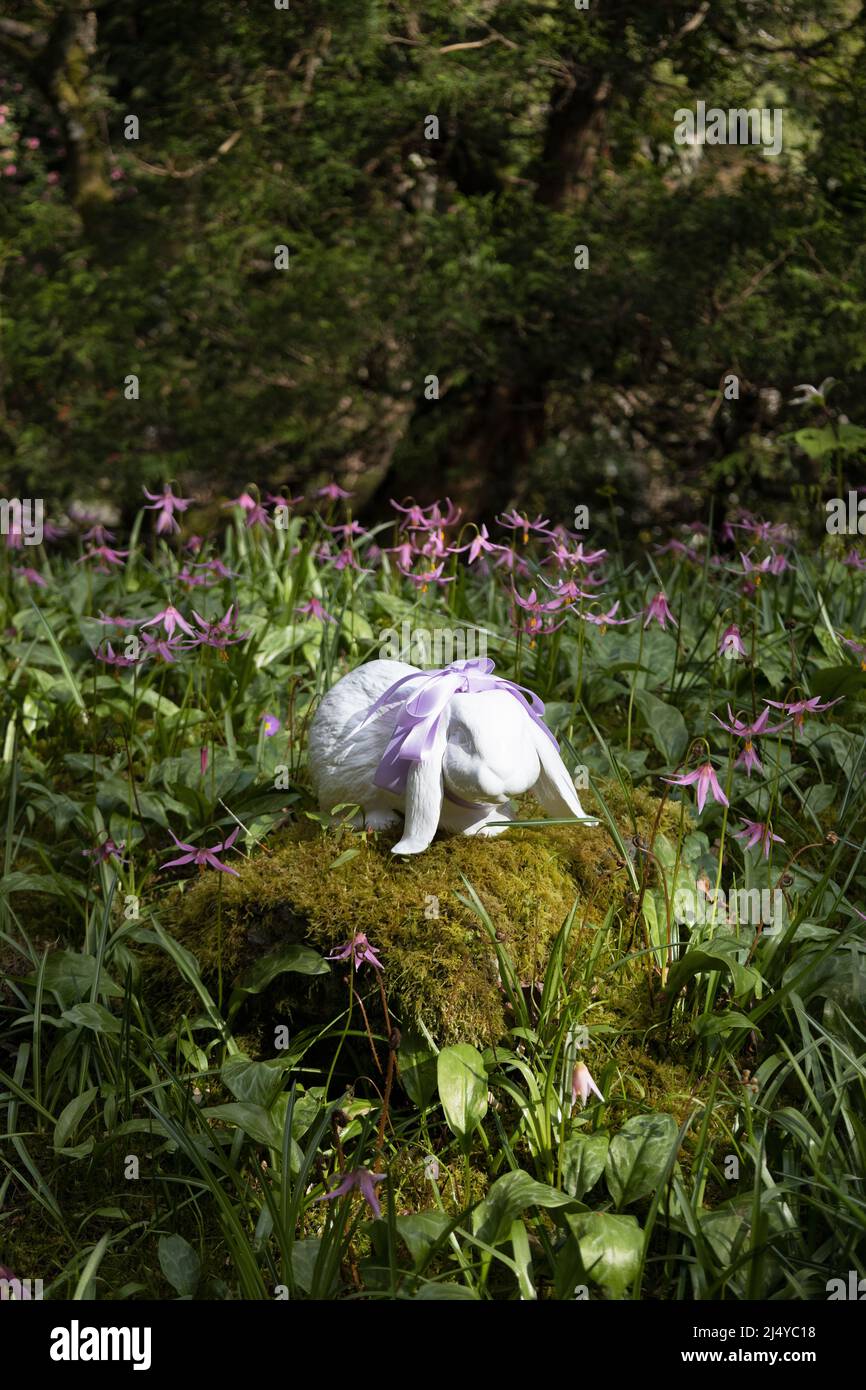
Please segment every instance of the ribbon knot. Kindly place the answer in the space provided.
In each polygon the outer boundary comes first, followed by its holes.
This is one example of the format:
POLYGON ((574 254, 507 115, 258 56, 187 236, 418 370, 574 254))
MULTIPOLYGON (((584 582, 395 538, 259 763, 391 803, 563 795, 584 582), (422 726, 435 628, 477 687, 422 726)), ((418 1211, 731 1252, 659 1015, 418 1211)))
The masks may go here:
POLYGON ((392 702, 400 688, 422 676, 418 689, 400 706, 390 740, 373 779, 378 788, 403 794, 411 765, 428 759, 432 753, 441 721, 453 696, 458 693, 481 693, 491 690, 503 690, 515 697, 533 720, 558 750, 558 743, 543 721, 545 705, 533 692, 522 686, 493 674, 495 664, 488 657, 454 661, 449 666, 424 673, 410 673, 391 685, 369 708, 357 728, 361 728, 383 707, 392 702))

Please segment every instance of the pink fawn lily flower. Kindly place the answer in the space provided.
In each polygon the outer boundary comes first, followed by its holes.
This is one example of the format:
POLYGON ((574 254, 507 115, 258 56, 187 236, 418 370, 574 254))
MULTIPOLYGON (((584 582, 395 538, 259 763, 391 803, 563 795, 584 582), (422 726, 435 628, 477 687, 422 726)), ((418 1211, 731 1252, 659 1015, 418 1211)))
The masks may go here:
POLYGON ((511 571, 512 577, 516 574, 522 578, 529 578, 531 571, 525 559, 509 546, 504 546, 494 562, 495 569, 504 568, 511 571))
POLYGON ((389 554, 393 554, 398 557, 396 562, 398 569, 405 570, 410 568, 416 554, 416 547, 414 541, 405 541, 394 547, 385 547, 385 553, 389 554))
POLYGON ((718 650, 718 655, 727 658, 746 656, 746 650, 738 626, 732 623, 723 631, 718 650))
POLYGON ((183 616, 173 605, 169 605, 150 619, 142 622, 141 627, 145 629, 162 623, 167 636, 170 640, 178 628, 186 635, 191 637, 195 635, 192 627, 183 616))
POLYGON ((107 641, 94 652, 95 658, 104 664, 118 668, 126 668, 135 664, 135 658, 130 657, 114 652, 111 642, 107 641))
POLYGON ((734 763, 735 768, 742 767, 749 778, 753 769, 760 773, 764 771, 763 766, 751 740, 746 739, 740 752, 734 763))
POLYGON ((353 959, 356 972, 360 969, 361 965, 365 962, 380 970, 384 969, 376 954, 376 949, 372 947, 368 941, 366 934, 358 932, 350 940, 325 959, 339 961, 353 959))
POLYGON ((333 502, 343 498, 351 497, 354 493, 345 490, 333 482, 316 491, 315 496, 319 498, 325 498, 333 502))
POLYGON ((712 716, 721 727, 734 736, 744 739, 743 747, 734 764, 735 768, 742 767, 749 778, 753 769, 762 773, 763 766, 754 747, 752 739, 757 736, 781 732, 786 726, 787 721, 777 726, 769 726, 768 722, 770 713, 769 708, 765 708, 757 718, 750 725, 734 717, 729 703, 727 708, 729 721, 727 724, 716 715, 712 716))
POLYGON ((599 627, 599 631, 603 634, 609 625, 623 625, 635 621, 639 615, 635 615, 625 618, 619 618, 615 616, 619 606, 618 599, 606 613, 598 614, 590 612, 578 611, 578 617, 591 624, 599 627))
POLYGON ((562 611, 563 602, 558 598, 542 603, 537 597, 534 587, 525 600, 513 589, 512 596, 515 603, 530 615, 522 626, 512 607, 511 620, 515 630, 525 632, 531 639, 531 644, 534 645, 535 639, 541 635, 547 635, 563 626, 565 618, 560 623, 545 625, 541 615, 549 612, 562 611))
POLYGON ((163 870, 173 867, 184 866, 191 863, 196 864, 200 869, 209 868, 234 875, 239 876, 236 870, 221 863, 217 856, 225 852, 232 846, 240 831, 238 826, 227 839, 212 847, 198 847, 182 842, 170 831, 169 832, 177 847, 185 852, 184 854, 162 866, 163 870))
POLYGON ((347 546, 340 551, 333 561, 334 567, 336 571, 341 572, 347 568, 356 570, 360 573, 370 573, 360 563, 357 556, 351 547, 347 546))
POLYGON ((231 604, 222 619, 216 622, 209 622, 193 610, 193 617, 201 630, 194 634, 194 644, 200 646, 205 645, 220 649, 244 640, 250 635, 249 631, 238 634, 237 629, 237 617, 234 604, 231 604))
POLYGON ((676 628, 677 624, 670 609, 664 592, 660 591, 653 598, 645 610, 646 617, 643 626, 645 630, 653 620, 657 621, 663 630, 666 630, 666 623, 668 619, 676 628))
POLYGON ((299 495, 296 497, 267 493, 267 499, 268 503, 274 506, 282 506, 291 507, 299 504, 304 501, 304 495, 299 495))
POLYGON ((600 563, 606 557, 608 553, 606 549, 600 549, 596 551, 584 551, 583 543, 579 542, 575 550, 571 553, 570 558, 571 563, 591 567, 600 563))
POLYGON ((356 1169, 342 1176, 337 1186, 330 1191, 319 1196, 315 1201, 330 1201, 345 1195, 355 1189, 359 1192, 377 1219, 381 1216, 381 1208, 375 1189, 375 1184, 385 1180, 386 1174, 373 1173, 365 1169, 356 1169))
POLYGON ((294 612, 303 616, 310 616, 319 621, 335 624, 337 620, 325 610, 321 602, 316 598, 312 596, 307 602, 296 607, 294 612))
POLYGON ((439 586, 454 582, 454 577, 442 577, 442 572, 444 565, 444 561, 432 569, 415 574, 409 571, 398 564, 398 570, 422 593, 426 593, 431 584, 439 586))
POLYGON ((721 788, 714 769, 712 763, 708 762, 688 773, 671 778, 662 778, 671 785, 684 786, 696 785, 696 795, 698 812, 702 814, 709 792, 714 800, 725 807, 730 803, 721 788))
POLYGON ((847 638, 842 637, 843 643, 851 649, 860 659, 860 666, 862 670, 866 671, 866 645, 857 642, 847 638))
POLYGON ((344 544, 349 544, 354 537, 362 537, 368 534, 366 530, 356 519, 352 521, 335 525, 328 525, 326 529, 336 534, 340 535, 344 544))
POLYGON ((546 587, 563 603, 572 604, 582 599, 592 600, 595 596, 590 592, 586 592, 580 588, 577 582, 573 578, 566 581, 560 579, 557 584, 553 585, 542 579, 546 587))
POLYGON ((140 620, 119 616, 110 616, 105 614, 104 611, 100 610, 100 615, 95 621, 103 625, 115 626, 121 628, 131 628, 137 626, 140 620))
POLYGON ((237 573, 232 571, 218 558, 214 558, 204 562, 197 562, 193 568, 206 570, 224 579, 238 577, 237 573))
POLYGON ((434 502, 430 510, 430 524, 441 527, 451 527, 460 519, 463 510, 451 501, 450 497, 444 498, 445 512, 443 512, 439 501, 434 502))
POLYGON ((413 501, 409 506, 402 505, 392 498, 389 502, 393 509, 403 514, 406 519, 400 523, 401 529, 421 529, 427 526, 427 513, 433 513, 435 503, 425 508, 413 501))
POLYGON ((772 833, 770 824, 745 819, 741 820, 744 828, 734 833, 734 838, 741 839, 745 842, 744 849, 752 849, 760 842, 764 858, 768 859, 772 842, 785 843, 781 837, 772 833))
POLYGON ((278 717, 271 714, 266 713, 261 716, 264 726, 264 733, 265 737, 272 737, 280 731, 281 723, 278 717))
MULTIPOLYGON (((738 737, 753 737, 776 733, 784 730, 788 721, 776 726, 769 726, 768 722, 770 715, 769 708, 765 708, 761 713, 752 723, 748 724, 733 716, 730 703, 727 707, 729 720, 727 724, 716 715, 712 716, 720 725, 726 731, 738 737)), ((771 703, 765 701, 765 705, 771 703)))
POLYGON ((182 584, 185 588, 190 589, 197 587, 207 588, 212 587, 216 583, 216 579, 211 579, 207 574, 197 575, 191 571, 185 564, 175 577, 177 583, 182 584))
POLYGON ((31 567, 16 567, 12 570, 16 578, 22 579, 29 584, 44 588, 48 587, 47 582, 42 574, 31 567))
POLYGON ((87 542, 95 542, 101 545, 114 540, 116 536, 102 524, 98 522, 82 535, 82 539, 87 542))
POLYGON ((111 838, 107 838, 102 844, 91 848, 82 850, 82 855, 91 858, 95 865, 106 862, 113 857, 118 863, 128 863, 127 859, 123 858, 122 853, 126 846, 126 842, 122 841, 117 845, 111 838))
POLYGON ((603 1103, 604 1098, 592 1077, 588 1068, 584 1063, 579 1061, 575 1065, 572 1078, 572 1103, 575 1104, 579 1098, 581 1102, 581 1107, 585 1108, 591 1092, 603 1103))
POLYGON ((141 660, 153 659, 161 661, 173 665, 177 652, 186 650, 186 645, 180 635, 171 638, 163 637, 144 631, 141 636, 141 660))
POLYGON ((237 507, 245 511, 251 511, 256 509, 259 505, 256 499, 249 493, 244 491, 238 497, 228 500, 222 504, 222 508, 237 507))
POLYGON ((112 549, 106 546, 92 547, 75 562, 82 563, 86 561, 99 561, 96 567, 98 573, 110 573, 109 565, 122 567, 130 552, 128 550, 122 551, 112 549))
POLYGON ((839 697, 825 703, 820 703, 820 697, 812 697, 792 703, 788 703, 765 700, 765 704, 782 710, 792 718, 795 728, 801 728, 806 714, 814 714, 822 712, 828 709, 846 697, 839 697))
POLYGON ((184 499, 173 494, 171 486, 165 486, 162 494, 150 493, 146 487, 143 490, 150 503, 145 509, 159 511, 156 528, 157 534, 176 532, 180 532, 180 527, 174 515, 175 512, 183 513, 192 503, 192 499, 184 499))
POLYGON ((268 530, 270 526, 270 522, 264 506, 247 492, 243 492, 236 498, 223 503, 223 507, 237 507, 243 510, 245 514, 245 524, 248 529, 258 524, 268 530))
POLYGON ((528 543, 530 532, 535 532, 540 535, 550 536, 549 519, 537 516, 534 521, 530 521, 527 515, 520 514, 515 508, 510 512, 506 512, 503 516, 495 518, 499 524, 508 529, 522 532, 523 544, 528 543))
POLYGON ((476 562, 482 553, 489 553, 499 551, 502 547, 490 541, 487 526, 483 523, 469 546, 469 553, 467 557, 467 564, 471 565, 476 562))

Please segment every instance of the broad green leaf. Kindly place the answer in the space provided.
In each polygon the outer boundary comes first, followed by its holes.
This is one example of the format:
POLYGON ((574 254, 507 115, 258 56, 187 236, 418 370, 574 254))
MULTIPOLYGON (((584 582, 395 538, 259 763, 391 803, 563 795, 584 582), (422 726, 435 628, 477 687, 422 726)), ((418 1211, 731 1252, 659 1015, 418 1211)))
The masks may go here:
POLYGON ((408 1029, 403 1033, 398 1053, 399 1075, 403 1086, 412 1101, 421 1109, 430 1104, 436 1091, 437 1081, 437 1071, 436 1054, 414 1030, 408 1029))
POLYGON ((675 767, 684 755, 688 742, 688 731, 683 716, 675 706, 665 703, 645 689, 639 688, 635 690, 635 702, 656 746, 671 767, 675 767))
POLYGON ((221 1069, 221 1080, 237 1101, 250 1102, 268 1109, 282 1088, 283 1073, 292 1066, 292 1058, 277 1058, 262 1062, 254 1061, 241 1052, 228 1058, 221 1069))
POLYGON ((437 1078, 439 1094, 448 1125, 458 1139, 464 1142, 486 1116, 488 1105, 488 1083, 484 1063, 480 1053, 468 1043, 441 1049, 437 1059, 437 1078))
POLYGON ((668 980, 668 993, 671 1001, 693 976, 702 972, 725 970, 731 975, 733 997, 738 1002, 751 993, 760 989, 762 978, 758 970, 741 962, 739 958, 745 955, 748 949, 744 942, 726 933, 718 933, 715 937, 697 946, 691 947, 671 968, 668 980))
POLYGON ((475 1209, 472 1215, 472 1228, 475 1235, 487 1244, 494 1247, 510 1237, 512 1221, 529 1207, 536 1206, 550 1209, 571 1204, 571 1196, 535 1179, 520 1169, 505 1174, 494 1182, 483 1200, 475 1209))
MULTIPOLYGON (((71 951, 62 950, 51 952, 46 959, 44 977, 45 990, 57 993, 64 1002, 71 1002, 91 994, 96 972, 96 960, 93 956, 71 951)), ((102 969, 99 978, 98 993, 103 997, 121 997, 123 992, 102 969)), ((26 977, 27 984, 36 984, 36 974, 26 977)))
POLYGON ((291 972, 311 976, 329 974, 329 966, 320 954, 306 946, 291 944, 258 960, 238 978, 233 989, 233 995, 258 994, 268 987, 275 978, 282 974, 291 972))
POLYGON ((405 1243, 416 1267, 423 1262, 451 1224, 451 1218, 444 1212, 434 1210, 406 1215, 399 1215, 395 1218, 398 1233, 405 1243))
POLYGON ((158 1248, 159 1263, 167 1280, 180 1296, 186 1298, 192 1297, 198 1286, 201 1270, 199 1257, 190 1244, 181 1235, 160 1236, 158 1248))
POLYGON ((77 1026, 83 1026, 97 1033, 116 1035, 121 1033, 121 1021, 100 1004, 86 1002, 78 1004, 63 1012, 62 1017, 77 1026))
POLYGON ((604 1171, 609 1144, 609 1136, 603 1133, 585 1134, 577 1132, 564 1143, 561 1173, 562 1186, 570 1196, 580 1199, 594 1186, 604 1171))
POLYGON ((622 1299, 627 1296, 637 1272, 644 1238, 642 1231, 635 1217, 599 1212, 566 1214, 566 1221, 578 1245, 582 1264, 586 1275, 592 1282, 600 1286, 611 1299, 622 1299))
POLYGON ((673 1116, 664 1114, 634 1116, 610 1142, 605 1168, 607 1186, 616 1206, 621 1208, 650 1195, 661 1181, 677 1140, 678 1128, 673 1116))

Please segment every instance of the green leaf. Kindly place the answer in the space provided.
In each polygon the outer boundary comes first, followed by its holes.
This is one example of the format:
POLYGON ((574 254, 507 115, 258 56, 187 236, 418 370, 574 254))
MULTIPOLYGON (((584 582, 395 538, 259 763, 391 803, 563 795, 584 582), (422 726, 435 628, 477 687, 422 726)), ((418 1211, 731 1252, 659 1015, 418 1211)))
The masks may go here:
POLYGON ((572 1204, 571 1196, 536 1180, 520 1169, 505 1174, 493 1183, 487 1195, 475 1209, 472 1216, 473 1233, 482 1241, 493 1247, 510 1238, 512 1221, 529 1207, 555 1208, 572 1204))
POLYGON ((341 866, 355 858, 360 852, 359 847, 352 847, 342 852, 337 858, 328 865, 328 870, 331 871, 341 866))
POLYGON ((233 1003, 235 995, 258 994, 268 987, 280 974, 292 972, 310 976, 329 974, 329 967, 323 957, 309 947, 292 944, 260 959, 241 975, 233 987, 233 1003))
POLYGON ((199 1283, 201 1269, 198 1254, 181 1235, 160 1236, 158 1247, 159 1262, 166 1279, 181 1297, 188 1298, 193 1296, 199 1283))
POLYGON ((747 1016, 737 1011, 729 1010, 720 1015, 710 1014, 705 1014, 698 1018, 694 1026, 695 1035, 702 1038, 719 1035, 725 1036, 740 1029, 752 1030, 756 1027, 747 1016))
MULTIPOLYGON (((64 1003, 83 998, 91 993, 96 973, 96 960, 93 956, 71 951, 62 950, 49 953, 45 961, 44 980, 45 989, 58 994, 64 1003)), ((121 997, 123 992, 104 971, 100 971, 98 993, 103 997, 121 997)), ((36 974, 26 977, 25 983, 36 984, 36 974)))
POLYGON ((403 1086, 412 1101, 422 1110, 430 1104, 436 1091, 437 1081, 437 1066, 435 1053, 414 1030, 408 1029, 403 1034, 398 1052, 399 1074, 403 1086))
MULTIPOLYGON (((202 1112, 206 1117, 236 1126, 255 1142, 279 1151, 282 1147, 285 1112, 289 1097, 287 1093, 282 1093, 272 1111, 262 1106, 248 1102, 230 1103, 204 1108, 202 1112)), ((298 1172, 303 1155, 293 1136, 290 1140, 290 1166, 293 1172, 298 1172)), ((293 1131, 295 1127, 295 1119, 293 1115, 293 1131)))
POLYGON ((434 1210, 406 1215, 399 1215, 395 1218, 398 1233, 405 1243, 416 1268, 423 1263, 451 1224, 451 1219, 446 1213, 434 1210))
POLYGON ((684 956, 671 967, 668 982, 668 999, 673 1000, 689 979, 701 972, 725 970, 730 971, 734 999, 741 1000, 761 985, 762 979, 759 970, 741 963, 739 957, 746 954, 748 948, 737 938, 725 933, 719 933, 712 939, 687 950, 684 956))
POLYGON ((637 1273, 644 1239, 642 1231, 635 1217, 599 1212, 566 1215, 566 1222, 579 1247, 581 1261, 586 1275, 592 1282, 600 1286, 611 1299, 622 1299, 626 1297, 637 1273))
POLYGON ((65 1107, 59 1117, 54 1130, 54 1150, 65 1150, 69 1138, 73 1135, 80 1121, 90 1106, 98 1091, 98 1087, 92 1087, 72 1099, 65 1107))
POLYGON ((33 874, 22 871, 15 871, 4 875, 0 881, 0 896, 9 896, 14 893, 21 892, 34 892, 59 897, 64 897, 64 889, 56 880, 46 875, 33 874))
POLYGON ((121 1022, 105 1008, 99 1004, 89 1003, 80 1003, 63 1012, 62 1017, 75 1025, 85 1027, 97 1033, 102 1033, 115 1036, 121 1034, 121 1022))
POLYGON ((561 1176, 562 1186, 570 1196, 580 1199, 594 1186, 604 1171, 609 1144, 609 1135, 602 1133, 590 1134, 576 1133, 566 1140, 563 1149, 561 1176))
POLYGON ((634 1116, 610 1142, 605 1168, 607 1186, 616 1206, 620 1208, 650 1195, 661 1181, 677 1138, 678 1128, 673 1116, 664 1114, 634 1116))
POLYGON ((441 1049, 437 1059, 437 1078, 439 1094, 448 1125, 458 1139, 464 1142, 486 1116, 488 1105, 488 1082, 483 1060, 480 1053, 468 1043, 441 1049))
POLYGON ((657 748, 671 767, 675 767, 681 760, 688 744, 688 731, 683 716, 677 708, 662 701, 645 689, 639 688, 635 690, 635 702, 657 748))
POLYGON ((277 1058, 262 1062, 254 1061, 241 1052, 228 1058, 221 1069, 221 1080, 237 1101, 254 1103, 268 1110, 283 1086, 283 1073, 293 1065, 291 1057, 277 1058))
POLYGON ((268 1109, 260 1105, 249 1102, 238 1102, 206 1107, 201 1111, 206 1117, 236 1126, 256 1142, 271 1148, 280 1149, 282 1141, 282 1130, 268 1109))

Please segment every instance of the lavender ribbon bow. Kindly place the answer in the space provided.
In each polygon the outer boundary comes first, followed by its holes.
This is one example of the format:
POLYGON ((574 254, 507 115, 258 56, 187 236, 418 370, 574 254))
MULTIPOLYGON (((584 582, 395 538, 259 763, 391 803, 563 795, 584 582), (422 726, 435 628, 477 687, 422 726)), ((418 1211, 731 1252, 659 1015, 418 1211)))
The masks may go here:
MULTIPOLYGON (((373 779, 376 787, 396 793, 404 793, 411 764, 426 760, 432 753, 440 722, 450 700, 455 693, 476 693, 496 689, 506 691, 518 699, 536 724, 558 750, 558 742, 543 721, 545 705, 531 690, 492 674, 495 664, 488 657, 456 661, 447 667, 425 673, 426 679, 400 709, 391 738, 373 779)), ((408 682, 418 680, 418 673, 411 673, 394 683, 372 704, 358 727, 366 723, 378 710, 392 701, 397 691, 408 682)))

